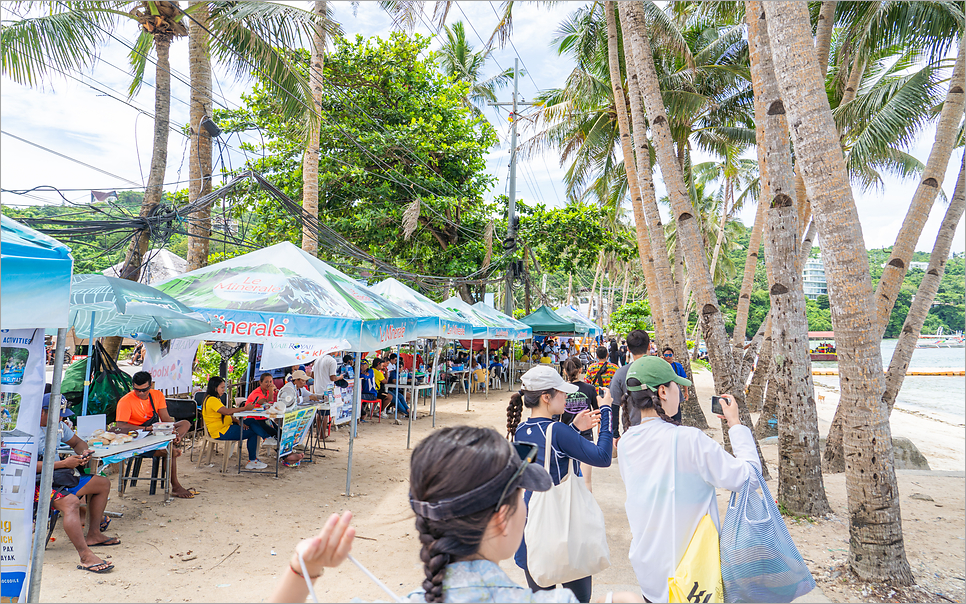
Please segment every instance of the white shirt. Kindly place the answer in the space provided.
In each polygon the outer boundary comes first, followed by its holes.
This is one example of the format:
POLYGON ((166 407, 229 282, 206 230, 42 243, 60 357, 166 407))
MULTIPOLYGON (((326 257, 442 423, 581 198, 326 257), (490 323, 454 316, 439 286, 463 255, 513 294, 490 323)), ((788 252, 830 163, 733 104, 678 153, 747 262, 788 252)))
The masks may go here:
POLYGON ((337 374, 337 363, 335 358, 330 355, 325 355, 315 363, 316 367, 313 386, 313 390, 315 394, 323 394, 333 383, 329 376, 337 374))
POLYGON ((735 456, 728 454, 722 446, 698 429, 690 427, 676 427, 658 418, 645 418, 642 423, 629 429, 618 442, 618 461, 627 496, 625 505, 632 536, 628 555, 645 597, 652 602, 666 602, 668 598, 668 578, 673 575, 700 521, 705 514, 710 514, 715 526, 721 530, 714 487, 738 491, 753 474, 750 463, 761 469, 751 430, 742 425, 730 428, 729 435, 735 456), (678 442, 676 460, 674 454, 674 437, 676 433, 678 442))
POLYGON ((288 392, 294 392, 296 404, 301 404, 308 401, 312 393, 306 388, 296 388, 293 382, 288 382, 279 390, 279 394, 276 400, 276 404, 280 407, 282 406, 283 393, 288 392))

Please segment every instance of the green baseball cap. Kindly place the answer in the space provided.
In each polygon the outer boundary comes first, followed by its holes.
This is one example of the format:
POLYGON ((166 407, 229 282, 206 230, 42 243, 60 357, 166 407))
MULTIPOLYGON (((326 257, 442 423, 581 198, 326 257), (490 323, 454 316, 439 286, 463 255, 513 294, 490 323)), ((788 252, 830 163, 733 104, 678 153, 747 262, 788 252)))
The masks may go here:
POLYGON ((674 370, 668 362, 658 357, 647 355, 636 360, 631 364, 627 374, 627 379, 636 378, 644 386, 633 386, 628 383, 626 387, 628 391, 640 391, 646 386, 654 391, 659 386, 673 381, 682 386, 691 386, 692 382, 677 375, 674 370))

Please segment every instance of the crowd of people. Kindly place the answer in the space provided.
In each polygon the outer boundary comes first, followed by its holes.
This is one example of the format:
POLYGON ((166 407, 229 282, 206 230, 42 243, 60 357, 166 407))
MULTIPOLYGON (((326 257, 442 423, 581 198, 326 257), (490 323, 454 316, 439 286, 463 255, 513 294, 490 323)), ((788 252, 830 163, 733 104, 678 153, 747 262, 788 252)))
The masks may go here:
MULTIPOLYGON (((547 492, 571 476, 592 493, 592 468, 608 468, 619 455, 621 479, 628 485, 626 507, 632 538, 628 555, 641 591, 609 594, 604 601, 668 601, 668 580, 706 513, 719 525, 715 488, 738 490, 760 467, 753 436, 739 421, 737 405, 731 395, 723 395, 722 416, 728 423, 733 456, 700 430, 681 426, 680 405, 691 382, 670 346, 657 353, 646 331, 636 329, 619 343, 616 338, 591 350, 548 340, 523 354, 550 355, 550 362, 537 363, 521 376, 521 389, 509 397, 505 438, 492 429, 464 426, 437 429, 415 447, 410 463, 410 505, 415 513, 425 577, 421 589, 408 594, 407 601, 447 602, 590 602, 593 590, 593 574, 546 586, 532 576, 530 565, 541 544, 524 537, 534 493, 547 492), (498 565, 511 556, 526 578, 526 587, 514 583, 498 565), (675 481, 685 481, 687 489, 675 488, 675 481)), ((246 441, 249 470, 267 467, 258 457, 258 439, 270 446, 278 446, 278 427, 262 419, 232 417, 238 413, 277 404, 281 393, 283 400, 318 400, 330 385, 347 385, 355 376, 354 356, 332 354, 306 366, 287 367, 281 379, 264 372, 242 407, 225 405, 225 379, 210 377, 201 408, 202 427, 213 440, 246 441)), ((51 507, 64 516, 64 529, 81 558, 77 568, 100 574, 114 567, 91 549, 121 543, 103 532, 111 520, 104 515, 111 480, 102 476, 71 476, 90 459, 91 450, 64 422, 58 435, 75 453, 56 462, 51 507), (79 516, 80 499, 90 496, 86 535, 79 516)), ((350 512, 330 517, 318 536, 300 542, 273 595, 273 602, 304 601, 325 567, 337 566, 347 559, 355 535, 350 512)), ((363 404, 407 416, 412 408, 405 389, 387 388, 407 376, 405 367, 426 371, 419 355, 403 360, 395 353, 361 360, 360 375, 363 404)), ((168 414, 163 394, 153 388, 149 372, 134 373, 132 390, 117 402, 118 430, 145 429, 158 421, 174 422, 176 446, 189 430, 189 421, 176 421, 168 414)), ((466 369, 501 376, 510 368, 506 349, 490 353, 458 352, 440 359, 440 376, 464 379, 466 369)), ((178 481, 176 447, 170 475, 173 496, 189 498, 196 494, 178 481)), ((41 427, 46 430, 49 393, 44 399, 41 427)), ((284 462, 296 464, 301 455, 293 452, 284 462)))

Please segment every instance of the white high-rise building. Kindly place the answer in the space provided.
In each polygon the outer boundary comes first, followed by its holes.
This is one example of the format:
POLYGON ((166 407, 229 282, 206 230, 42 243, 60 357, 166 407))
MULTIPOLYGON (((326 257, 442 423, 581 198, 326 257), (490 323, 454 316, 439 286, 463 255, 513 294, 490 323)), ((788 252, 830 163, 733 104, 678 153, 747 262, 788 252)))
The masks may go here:
POLYGON ((815 258, 809 258, 804 265, 803 274, 803 286, 804 294, 807 299, 816 299, 819 295, 828 295, 824 264, 822 263, 821 253, 815 258))

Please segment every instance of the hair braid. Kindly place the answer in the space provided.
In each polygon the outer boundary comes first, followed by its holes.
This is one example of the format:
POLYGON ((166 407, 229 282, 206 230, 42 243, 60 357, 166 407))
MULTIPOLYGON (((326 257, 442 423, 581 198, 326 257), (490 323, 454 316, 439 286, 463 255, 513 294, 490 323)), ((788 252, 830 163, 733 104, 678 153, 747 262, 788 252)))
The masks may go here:
MULTIPOLYGON (((656 389, 653 390, 645 385, 643 389, 635 391, 630 391, 623 397, 622 406, 628 407, 632 405, 638 409, 642 410, 650 408, 654 409, 662 420, 676 426, 682 425, 668 416, 662 406, 661 401, 656 389)), ((642 385, 636 378, 629 378, 628 384, 633 386, 642 385), (634 383, 630 383, 632 379, 634 383)), ((629 414, 624 416, 629 418, 629 414)))
POLYGON ((420 534, 419 538, 422 545, 420 558, 424 565, 425 578, 422 584, 425 594, 425 602, 444 602, 443 582, 447 565, 451 562, 451 554, 442 550, 441 543, 443 536, 433 529, 430 521, 423 517, 416 515, 416 528, 420 534))
POLYGON ((655 410, 657 411, 659 417, 664 421, 671 424, 676 426, 680 426, 681 424, 667 415, 662 406, 659 398, 655 392, 652 398, 655 410))
POLYGON ((511 395, 507 410, 507 439, 513 440, 516 430, 520 423, 522 417, 523 399, 521 392, 517 392, 511 395))
POLYGON ((623 431, 619 433, 621 435, 625 434, 631 425, 629 410, 630 406, 628 399, 628 394, 622 395, 621 404, 621 418, 623 422, 623 431))

